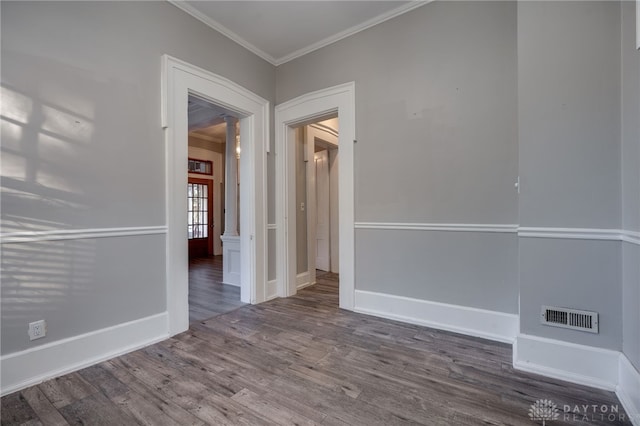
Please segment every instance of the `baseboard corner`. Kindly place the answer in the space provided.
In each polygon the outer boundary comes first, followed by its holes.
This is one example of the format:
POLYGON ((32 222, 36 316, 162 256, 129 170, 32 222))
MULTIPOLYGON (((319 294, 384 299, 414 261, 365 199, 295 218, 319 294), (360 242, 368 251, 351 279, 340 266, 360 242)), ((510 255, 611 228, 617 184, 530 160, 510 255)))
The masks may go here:
POLYGON ((635 426, 640 426, 640 373, 631 363, 624 353, 620 353, 619 363, 618 384, 615 390, 617 396, 624 408, 631 422, 635 426))
POLYGON ((513 353, 513 365, 515 369, 587 386, 611 391, 615 390, 618 380, 618 374, 619 352, 612 350, 577 344, 525 334, 519 334, 514 342, 513 353))

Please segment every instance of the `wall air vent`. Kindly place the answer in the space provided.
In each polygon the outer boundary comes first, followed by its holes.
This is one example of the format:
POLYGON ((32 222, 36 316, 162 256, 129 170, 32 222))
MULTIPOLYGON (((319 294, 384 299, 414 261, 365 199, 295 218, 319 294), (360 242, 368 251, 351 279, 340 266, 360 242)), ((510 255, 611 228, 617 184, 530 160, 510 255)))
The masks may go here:
POLYGON ((541 317, 541 323, 545 325, 565 328, 589 332, 592 333, 598 333, 598 313, 596 312, 587 311, 565 308, 546 306, 542 306, 541 317))

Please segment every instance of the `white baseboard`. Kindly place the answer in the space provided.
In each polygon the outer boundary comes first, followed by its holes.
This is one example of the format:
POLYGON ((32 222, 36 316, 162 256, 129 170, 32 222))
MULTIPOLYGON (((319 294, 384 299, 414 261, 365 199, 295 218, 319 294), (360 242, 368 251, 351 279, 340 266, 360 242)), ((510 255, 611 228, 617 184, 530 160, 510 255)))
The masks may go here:
POLYGON ((312 284, 310 280, 310 275, 309 271, 298 274, 297 275, 297 279, 296 281, 297 285, 297 289, 299 290, 311 285, 312 284))
POLYGON ((507 343, 512 343, 518 332, 519 324, 519 319, 518 315, 423 300, 360 290, 356 290, 354 311, 380 317, 464 334, 507 343))
POLYGON ((165 312, 140 319, 65 339, 22 351, 2 356, 0 360, 1 366, 1 384, 0 395, 5 395, 42 382, 86 367, 114 357, 149 345, 168 338, 168 316, 165 312))
POLYGON ((628 416, 634 426, 640 426, 640 372, 635 368, 624 354, 620 354, 619 362, 618 385, 616 388, 616 393, 628 416))
POLYGON ((611 391, 615 389, 618 382, 618 376, 620 352, 589 346, 575 344, 562 341, 523 334, 519 334, 513 346, 513 364, 515 369, 534 373, 557 379, 611 391))
POLYGON ((265 301, 271 300, 277 298, 278 296, 278 285, 277 280, 269 280, 271 281, 267 281, 266 294, 265 301))

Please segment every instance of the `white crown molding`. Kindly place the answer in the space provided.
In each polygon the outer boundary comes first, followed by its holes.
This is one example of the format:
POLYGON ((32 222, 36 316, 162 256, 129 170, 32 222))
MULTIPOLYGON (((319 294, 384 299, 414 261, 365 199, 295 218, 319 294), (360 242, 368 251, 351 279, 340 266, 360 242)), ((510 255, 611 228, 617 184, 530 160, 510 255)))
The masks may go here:
POLYGON ((427 4, 434 0, 418 1, 415 0, 393 9, 355 26, 349 28, 289 54, 279 58, 275 58, 254 45, 218 22, 194 8, 184 1, 178 0, 167 0, 168 2, 209 26, 263 59, 275 66, 278 66, 331 44, 374 26, 427 4))
POLYGON ((523 334, 518 334, 513 346, 513 364, 516 369, 570 382, 594 387, 611 391, 615 390, 618 383, 619 364, 620 352, 596 347, 576 344, 558 340, 523 334))
POLYGON ((620 354, 618 378, 618 384, 616 388, 616 393, 628 416, 634 426, 640 426, 640 372, 635 368, 624 354, 620 354))
POLYGON ((178 0, 167 0, 168 2, 202 22, 210 27, 258 56, 273 65, 277 65, 277 60, 273 57, 247 41, 237 34, 206 15, 194 8, 184 1, 178 0))
POLYGON ((162 234, 167 234, 167 226, 145 226, 143 227, 128 227, 106 228, 74 229, 65 229, 41 231, 25 231, 0 234, 0 244, 64 240, 90 239, 97 238, 149 235, 162 234))
POLYGON ((402 223, 380 222, 355 222, 355 229, 370 229, 393 230, 409 230, 432 231, 474 232, 516 233, 519 225, 511 224, 475 224, 453 223, 402 223))
POLYGON ((355 290, 355 312, 361 313, 398 321, 454 332, 501 342, 512 343, 517 335, 519 326, 519 315, 476 308, 380 293, 361 290, 355 290))
POLYGON ((362 23, 342 31, 317 42, 293 52, 280 58, 276 59, 274 65, 278 66, 319 49, 329 45, 391 19, 432 2, 434 0, 418 1, 414 0, 400 6, 368 20, 362 23))
POLYGON ((157 314, 88 333, 64 339, 0 357, 2 382, 1 395, 6 395, 52 378, 57 377, 141 348, 168 338, 167 325, 167 312, 157 314))

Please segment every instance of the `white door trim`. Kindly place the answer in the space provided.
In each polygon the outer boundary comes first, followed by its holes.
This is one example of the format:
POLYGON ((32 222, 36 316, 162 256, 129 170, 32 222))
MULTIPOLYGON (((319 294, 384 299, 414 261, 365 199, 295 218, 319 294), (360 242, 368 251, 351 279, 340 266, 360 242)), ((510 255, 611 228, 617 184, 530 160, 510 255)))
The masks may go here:
POLYGON ((312 122, 338 113, 340 127, 339 136, 340 161, 339 166, 339 217, 340 299, 339 306, 344 309, 353 310, 355 285, 354 186, 355 99, 355 82, 348 83, 306 94, 281 104, 275 107, 276 165, 276 213, 278 230, 276 239, 277 255, 278 296, 284 297, 296 294, 296 253, 295 204, 294 143, 294 135, 291 126, 312 122))
POLYGON ((269 137, 269 102, 231 81, 210 72, 167 55, 162 56, 162 126, 165 130, 166 168, 166 197, 167 237, 166 262, 168 329, 171 336, 188 329, 188 251, 186 229, 187 146, 188 120, 187 107, 189 93, 194 94, 237 113, 240 117, 241 150, 240 165, 240 180, 243 185, 240 196, 241 255, 241 298, 243 302, 259 303, 265 300, 267 275, 266 270, 267 241, 266 206, 266 155, 269 137))

